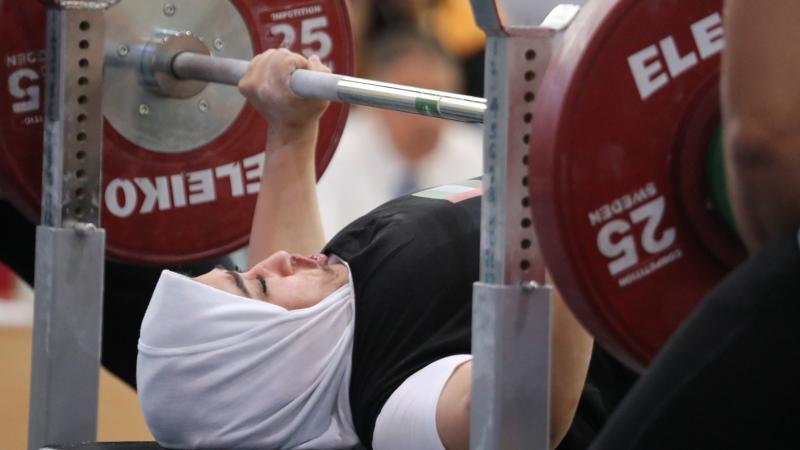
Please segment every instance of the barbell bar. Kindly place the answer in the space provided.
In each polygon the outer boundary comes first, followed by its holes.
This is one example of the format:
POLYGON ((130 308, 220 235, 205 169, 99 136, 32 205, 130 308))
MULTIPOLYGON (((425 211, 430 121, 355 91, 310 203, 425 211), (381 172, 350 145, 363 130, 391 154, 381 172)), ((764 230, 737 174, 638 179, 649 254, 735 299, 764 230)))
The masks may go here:
MULTIPOLYGON (((335 74, 299 69, 291 74, 290 87, 299 96, 304 98, 326 100, 367 106, 435 117, 450 120, 473 123, 482 123, 486 107, 486 100, 482 98, 456 94, 335 74)), ((249 62, 244 60, 211 56, 189 51, 182 51, 169 58, 162 64, 153 64, 149 70, 160 71, 179 80, 203 81, 228 85, 237 85, 246 72, 249 62)))

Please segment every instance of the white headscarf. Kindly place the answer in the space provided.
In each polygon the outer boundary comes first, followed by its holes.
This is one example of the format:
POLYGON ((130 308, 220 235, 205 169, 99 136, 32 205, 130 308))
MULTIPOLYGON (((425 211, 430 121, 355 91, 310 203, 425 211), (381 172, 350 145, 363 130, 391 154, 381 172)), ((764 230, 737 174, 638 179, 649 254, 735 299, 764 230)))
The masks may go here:
POLYGON ((143 322, 138 346, 137 381, 139 398, 149 429, 161 445, 170 448, 281 449, 295 448, 302 449, 352 447, 358 442, 352 421, 349 399, 349 388, 354 320, 354 299, 352 281, 310 308, 290 311, 269 303, 237 296, 205 285, 173 272, 163 271, 143 322))

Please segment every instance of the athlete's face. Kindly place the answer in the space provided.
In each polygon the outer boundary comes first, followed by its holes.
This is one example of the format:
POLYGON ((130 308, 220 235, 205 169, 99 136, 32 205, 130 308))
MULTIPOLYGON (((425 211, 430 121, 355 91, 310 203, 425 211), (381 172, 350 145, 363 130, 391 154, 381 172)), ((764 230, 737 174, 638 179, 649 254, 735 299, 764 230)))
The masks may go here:
POLYGON ((348 282, 348 268, 342 264, 329 264, 326 255, 299 256, 283 252, 277 252, 254 266, 250 270, 241 273, 222 269, 215 269, 194 279, 204 284, 233 294, 271 303, 289 310, 305 308, 315 305, 348 282))

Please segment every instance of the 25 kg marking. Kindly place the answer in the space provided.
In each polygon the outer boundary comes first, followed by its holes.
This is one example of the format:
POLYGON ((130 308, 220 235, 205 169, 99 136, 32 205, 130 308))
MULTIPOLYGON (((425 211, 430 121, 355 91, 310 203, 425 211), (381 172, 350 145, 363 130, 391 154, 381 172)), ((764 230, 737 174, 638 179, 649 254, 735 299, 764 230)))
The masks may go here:
POLYGON ((37 83, 40 77, 38 73, 32 69, 28 68, 24 68, 12 72, 8 80, 8 86, 11 97, 18 100, 12 104, 12 111, 16 114, 24 114, 40 110, 41 88, 37 83))
MULTIPOLYGON (((333 42, 331 37, 325 30, 328 25, 328 19, 325 15, 302 20, 301 25, 301 42, 302 47, 301 52, 307 57, 316 54, 322 61, 329 57, 333 48, 333 42)), ((287 48, 293 48, 297 39, 297 33, 295 28, 291 25, 287 23, 280 23, 271 26, 270 31, 273 35, 281 35, 283 40, 280 47, 287 48)))
POLYGON ((632 224, 645 223, 639 242, 641 246, 647 254, 655 255, 665 251, 675 243, 676 237, 676 231, 674 227, 670 227, 658 236, 657 232, 662 221, 666 203, 663 195, 629 213, 629 220, 620 218, 610 221, 601 228, 597 236, 597 243, 598 249, 605 257, 614 259, 608 264, 608 269, 611 275, 615 276, 639 264, 639 256, 635 239, 631 232, 632 224))

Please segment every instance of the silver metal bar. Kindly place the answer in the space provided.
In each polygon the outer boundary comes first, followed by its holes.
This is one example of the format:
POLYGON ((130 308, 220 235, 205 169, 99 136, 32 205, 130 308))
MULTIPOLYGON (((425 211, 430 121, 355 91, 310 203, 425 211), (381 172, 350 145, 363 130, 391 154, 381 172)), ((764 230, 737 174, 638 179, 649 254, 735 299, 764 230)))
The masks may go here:
POLYGON ((248 61, 228 58, 216 57, 189 52, 183 52, 176 55, 172 61, 171 68, 172 73, 175 77, 180 79, 205 81, 222 84, 236 86, 244 75, 250 62, 248 61))
POLYGON ((471 0, 471 5, 476 23, 484 32, 487 36, 498 36, 504 33, 499 6, 495 0, 471 0))
POLYGON ((517 27, 502 21, 503 11, 508 14, 508 6, 531 8, 530 1, 471 0, 476 21, 487 35, 485 74, 485 91, 488 106, 484 119, 484 165, 481 236, 480 282, 475 284, 473 296, 473 372, 470 441, 472 450, 495 450, 518 448, 545 450, 549 447, 551 316, 551 287, 543 287, 545 267, 535 234, 528 199, 528 165, 537 163, 528 159, 528 145, 536 95, 553 50, 558 43, 559 31, 567 27, 579 9, 573 5, 563 5, 547 0, 537 3, 536 8, 547 6, 552 10, 543 23, 538 19, 517 27))
POLYGON ((489 106, 484 123, 484 167, 482 207, 480 283, 475 284, 473 298, 473 374, 470 442, 473 449, 496 450, 511 448, 546 450, 549 444, 549 422, 550 288, 530 288, 544 283, 544 263, 538 248, 528 201, 528 163, 528 143, 536 95, 551 54, 555 32, 539 28, 509 29, 487 39, 485 89, 489 106))
MULTIPOLYGON (((482 122, 486 107, 485 99, 450 93, 338 75, 299 69, 293 73, 290 82, 293 92, 302 97, 335 101, 387 109, 457 121, 477 123, 482 122)), ((232 85, 236 85, 245 73, 249 62, 241 60, 208 56, 196 53, 184 52, 178 54, 172 59, 171 68, 172 75, 179 79, 205 81, 232 85)))
POLYGON ((47 16, 47 47, 48 58, 46 76, 42 201, 42 225, 37 228, 34 323, 32 357, 28 449, 35 450, 48 443, 70 444, 94 440, 96 436, 97 408, 102 322, 102 303, 105 233, 99 226, 101 202, 102 128, 102 78, 105 29, 104 10, 113 1, 50 1, 47 16))
POLYGON ((73 9, 48 9, 48 63, 46 75, 45 109, 46 119, 44 138, 42 200, 41 225, 60 227, 69 222, 88 222, 98 224, 100 219, 102 146, 103 135, 102 108, 102 84, 104 25, 102 9, 93 8, 85 10, 73 9))
POLYGON ((498 4, 498 8, 502 13, 502 20, 504 28, 524 27, 535 26, 546 26, 544 22, 545 18, 554 10, 562 6, 578 6, 585 3, 588 0, 571 0, 568 4, 560 0, 538 0, 534 1, 526 0, 495 0, 498 4))
POLYGON ((564 3, 560 0, 537 0, 533 3, 529 0, 470 0, 476 22, 481 29, 489 36, 500 36, 506 33, 506 29, 518 27, 538 27, 559 30, 564 28, 571 22, 575 15, 588 0, 573 0, 568 3, 564 3))
POLYGON ((550 337, 551 303, 551 289, 547 287, 538 288, 532 283, 513 286, 476 283, 473 289, 473 313, 472 350, 474 357, 472 371, 473 376, 471 410, 471 448, 485 450, 521 449, 544 450, 549 447, 550 337))
POLYGON ((487 41, 486 93, 492 107, 487 111, 484 132, 484 185, 482 231, 481 281, 488 283, 511 284, 532 280, 544 285, 544 264, 538 246, 528 203, 528 164, 536 163, 528 160, 530 133, 536 96, 552 52, 554 32, 544 32, 540 29, 510 29, 507 37, 490 37, 487 41))
POLYGON ((48 444, 74 444, 96 440, 97 409, 102 323, 102 300, 105 232, 100 229, 80 230, 40 226, 37 230, 33 345, 28 450, 36 450, 48 444))

